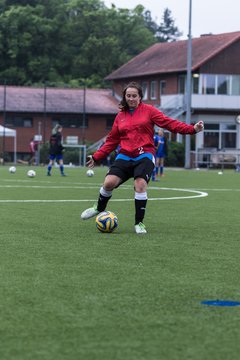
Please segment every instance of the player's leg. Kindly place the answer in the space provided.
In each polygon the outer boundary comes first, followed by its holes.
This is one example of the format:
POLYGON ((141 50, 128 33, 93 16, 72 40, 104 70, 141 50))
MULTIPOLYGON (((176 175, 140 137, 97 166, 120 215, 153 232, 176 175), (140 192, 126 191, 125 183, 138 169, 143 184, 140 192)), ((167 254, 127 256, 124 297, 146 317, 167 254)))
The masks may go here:
POLYGON ((156 168, 156 174, 155 172, 156 177, 157 177, 159 173, 159 169, 160 163, 159 165, 160 161, 160 160, 158 156, 156 158, 156 165, 155 170, 156 168))
POLYGON ((149 158, 143 158, 136 167, 134 171, 134 177, 135 199, 135 230, 137 234, 142 234, 147 232, 144 224, 143 223, 147 202, 147 186, 151 176, 154 166, 154 164, 149 158))
POLYGON ((98 199, 97 204, 92 207, 85 210, 81 215, 81 219, 86 220, 95 216, 106 209, 108 202, 111 198, 113 189, 119 185, 121 181, 121 180, 118 176, 114 175, 107 175, 105 178, 103 186, 100 189, 99 195, 98 199))
POLYGON ((164 176, 164 157, 162 157, 158 160, 160 160, 160 176, 164 176))
POLYGON ((116 160, 110 168, 105 178, 103 185, 100 189, 98 200, 96 205, 91 208, 85 210, 81 215, 81 219, 86 220, 97 215, 99 213, 105 210, 110 199, 111 198, 113 189, 118 187, 118 186, 129 178, 127 166, 128 161, 120 160, 116 160))
POLYGON ((55 155, 50 155, 49 158, 49 162, 47 170, 47 175, 50 176, 51 176, 51 172, 53 164, 55 157, 55 155))
POLYGON ((66 176, 64 172, 64 168, 63 157, 62 155, 58 155, 57 158, 59 162, 59 167, 61 175, 62 176, 66 176))

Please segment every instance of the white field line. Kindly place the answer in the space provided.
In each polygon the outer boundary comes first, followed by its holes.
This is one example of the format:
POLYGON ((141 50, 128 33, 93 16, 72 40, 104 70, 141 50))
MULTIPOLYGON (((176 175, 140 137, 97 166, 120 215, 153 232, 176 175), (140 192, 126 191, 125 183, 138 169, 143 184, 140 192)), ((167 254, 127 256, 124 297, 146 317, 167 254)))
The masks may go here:
MULTIPOLYGON (((152 201, 175 200, 190 199, 209 196, 207 192, 190 189, 168 188, 153 187, 149 187, 149 190, 159 190, 183 192, 187 192, 193 194, 193 195, 186 196, 162 197, 161 198, 157 197, 148 198, 148 200, 152 201)), ((3 200, 0 199, 0 203, 54 203, 85 202, 91 202, 95 200, 89 199, 57 199, 59 200, 51 199, 53 200, 47 199, 48 200, 33 199, 25 200, 27 199, 19 200, 13 200, 9 199, 3 200)), ((33 188, 48 188, 61 189, 65 188, 76 189, 86 189, 86 186, 42 186, 34 185, 28 186, 16 185, 10 186, 12 185, 7 185, 3 186, 0 186, 0 188, 24 188, 28 187, 33 188)), ((110 201, 120 202, 133 201, 133 199, 114 199, 114 198, 110 201)), ((90 186, 87 188, 99 188, 99 186, 90 186)), ((132 186, 121 187, 127 189, 132 188, 132 186)))
MULTIPOLYGON (((56 189, 87 189, 85 188, 92 189, 98 189, 103 185, 101 184, 97 184, 81 183, 81 185, 78 184, 80 183, 69 183, 66 185, 46 185, 52 183, 48 182, 44 181, 45 182, 40 182, 46 184, 44 185, 32 185, 28 184, 24 185, 19 184, 17 185, 0 185, 0 189, 3 188, 42 188, 47 189, 45 188, 56 189)), ((182 189, 184 191, 201 191, 205 192, 206 191, 235 192, 240 192, 240 187, 239 189, 235 189, 227 188, 229 189, 217 188, 203 188, 199 189, 195 188, 190 188, 188 189, 182 189)), ((181 189, 176 188, 166 188, 153 186, 149 185, 151 186, 148 186, 148 190, 172 190, 181 191, 181 189)), ((133 185, 121 185, 121 189, 133 189, 133 185)), ((28 182, 28 179, 27 181, 23 180, 19 180, 19 182, 28 182)))

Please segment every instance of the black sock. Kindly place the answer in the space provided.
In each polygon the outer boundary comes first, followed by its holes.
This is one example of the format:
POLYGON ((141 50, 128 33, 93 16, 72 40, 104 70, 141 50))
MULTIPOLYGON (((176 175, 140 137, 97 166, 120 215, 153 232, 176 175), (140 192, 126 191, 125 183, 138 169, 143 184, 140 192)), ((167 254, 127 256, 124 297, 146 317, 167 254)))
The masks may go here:
POLYGON ((145 212, 147 201, 147 199, 141 200, 135 199, 135 225, 138 224, 140 223, 138 222, 143 222, 144 216, 145 216, 145 212))
POLYGON ((99 212, 103 212, 106 208, 107 204, 111 197, 110 195, 110 197, 106 197, 100 194, 99 195, 97 209, 99 212))

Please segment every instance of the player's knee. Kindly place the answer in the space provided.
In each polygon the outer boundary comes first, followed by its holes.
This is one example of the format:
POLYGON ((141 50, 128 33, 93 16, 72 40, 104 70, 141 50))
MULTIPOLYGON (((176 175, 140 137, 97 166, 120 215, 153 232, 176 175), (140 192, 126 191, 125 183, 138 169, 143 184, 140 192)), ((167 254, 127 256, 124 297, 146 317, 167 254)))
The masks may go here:
POLYGON ((135 191, 141 193, 146 191, 147 187, 147 182, 142 178, 137 178, 134 183, 134 185, 135 191))
POLYGON ((109 175, 105 178, 104 184, 103 186, 106 191, 111 191, 119 185, 119 178, 115 176, 109 175))

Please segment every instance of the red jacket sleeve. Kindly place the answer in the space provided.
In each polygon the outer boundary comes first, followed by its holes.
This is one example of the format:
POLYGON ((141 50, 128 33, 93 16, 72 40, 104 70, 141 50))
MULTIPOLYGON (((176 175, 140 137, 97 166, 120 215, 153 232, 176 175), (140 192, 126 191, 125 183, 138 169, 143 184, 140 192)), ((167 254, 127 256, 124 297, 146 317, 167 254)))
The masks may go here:
POLYGON ((116 117, 112 128, 112 129, 108 135, 105 142, 101 147, 101 148, 96 151, 93 155, 94 162, 95 161, 99 161, 107 157, 110 153, 116 149, 119 144, 120 140, 117 124, 117 120, 116 117))
POLYGON ((189 134, 191 135, 196 133, 195 128, 194 130, 194 125, 189 125, 181 121, 170 118, 157 109, 153 107, 152 114, 151 118, 154 123, 155 124, 160 127, 166 129, 171 132, 176 133, 185 134, 189 134))

